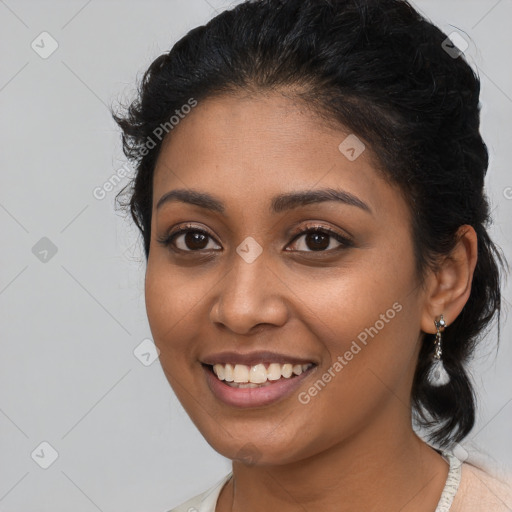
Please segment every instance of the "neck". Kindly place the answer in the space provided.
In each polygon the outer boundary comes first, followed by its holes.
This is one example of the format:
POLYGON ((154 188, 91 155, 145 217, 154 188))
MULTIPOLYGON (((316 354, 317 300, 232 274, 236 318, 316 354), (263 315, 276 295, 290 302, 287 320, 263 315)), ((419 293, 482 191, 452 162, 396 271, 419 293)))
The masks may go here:
POLYGON ((254 512, 264 510, 279 510, 283 512, 294 512, 301 509, 311 512, 346 512, 355 510, 378 511, 399 510, 403 512, 434 512, 447 478, 448 465, 444 459, 414 433, 410 421, 397 425, 396 414, 392 421, 372 422, 372 429, 359 431, 351 437, 308 458, 284 465, 247 466, 237 461, 233 462, 233 477, 223 489, 218 501, 216 512, 254 512))

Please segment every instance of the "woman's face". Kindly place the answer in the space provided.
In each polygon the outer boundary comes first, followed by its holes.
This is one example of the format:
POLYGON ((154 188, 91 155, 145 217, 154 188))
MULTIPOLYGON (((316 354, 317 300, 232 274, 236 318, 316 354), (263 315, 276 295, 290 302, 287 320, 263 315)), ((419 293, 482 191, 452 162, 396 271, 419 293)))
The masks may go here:
POLYGON ((378 436, 388 429, 410 428, 410 390, 420 343, 420 323, 425 300, 415 274, 410 214, 399 190, 388 185, 373 168, 370 151, 346 132, 327 127, 318 116, 279 94, 245 97, 225 96, 203 100, 177 124, 163 145, 155 170, 150 250, 145 285, 148 318, 163 370, 184 408, 211 446, 230 459, 250 457, 255 464, 283 464, 312 456, 357 436, 378 436), (248 363, 234 370, 234 380, 245 381, 248 374, 255 380, 268 378, 265 386, 236 388, 217 378, 205 363, 248 363), (337 190, 340 200, 304 201, 283 199, 290 194, 313 194, 325 189, 337 190), (293 365, 314 363, 313 367, 299 375, 287 377, 290 367, 277 364, 293 365), (183 194, 158 204, 164 195, 177 190, 201 195, 187 201, 183 194), (158 241, 184 227, 188 229, 166 246, 158 241), (313 226, 313 233, 302 233, 313 226))

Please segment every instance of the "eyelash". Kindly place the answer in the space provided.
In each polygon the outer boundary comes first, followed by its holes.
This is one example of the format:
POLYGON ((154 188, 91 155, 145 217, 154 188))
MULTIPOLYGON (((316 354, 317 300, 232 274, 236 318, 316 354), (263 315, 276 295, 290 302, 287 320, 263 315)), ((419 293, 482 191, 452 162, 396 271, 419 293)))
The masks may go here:
MULTIPOLYGON (((353 247, 354 245, 351 239, 341 235, 335 231, 325 227, 316 225, 310 225, 295 231, 293 234, 292 242, 294 242, 303 235, 314 233, 320 233, 332 237, 342 245, 334 249, 318 251, 296 251, 294 252, 319 253, 329 253, 344 248, 353 247)), ((167 248, 179 235, 190 232, 203 234, 211 239, 214 239, 208 232, 193 225, 186 225, 175 231, 158 238, 157 242, 167 248)), ((176 252, 195 253, 200 253, 203 251, 209 251, 208 249, 196 250, 184 250, 173 247, 172 249, 176 252)))

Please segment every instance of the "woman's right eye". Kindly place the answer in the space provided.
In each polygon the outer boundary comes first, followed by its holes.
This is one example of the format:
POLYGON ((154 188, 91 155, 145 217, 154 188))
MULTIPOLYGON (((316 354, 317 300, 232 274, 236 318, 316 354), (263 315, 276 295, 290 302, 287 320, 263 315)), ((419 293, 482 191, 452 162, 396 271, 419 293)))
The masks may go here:
POLYGON ((188 252, 197 252, 207 250, 219 250, 217 249, 208 248, 208 238, 213 239, 213 237, 207 232, 201 229, 191 226, 186 226, 167 235, 165 235, 157 239, 158 242, 165 247, 173 246, 172 249, 177 251, 188 252))

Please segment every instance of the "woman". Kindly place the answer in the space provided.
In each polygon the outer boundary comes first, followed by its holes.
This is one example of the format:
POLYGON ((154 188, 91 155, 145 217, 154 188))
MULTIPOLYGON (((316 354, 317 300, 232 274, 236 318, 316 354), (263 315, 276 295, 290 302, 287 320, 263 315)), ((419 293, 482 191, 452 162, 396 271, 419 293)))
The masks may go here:
POLYGON ((264 0, 245 2, 191 31, 146 71, 137 99, 124 115, 114 115, 123 132, 124 151, 138 167, 129 206, 143 237, 147 264, 145 290, 148 319, 166 377, 189 416, 213 448, 233 461, 233 470, 211 489, 179 506, 174 511, 345 511, 362 510, 416 512, 512 510, 510 483, 455 456, 454 447, 469 434, 475 422, 475 399, 465 367, 482 332, 500 310, 500 254, 486 231, 490 211, 483 188, 489 155, 479 132, 479 81, 451 40, 402 0, 264 0))

